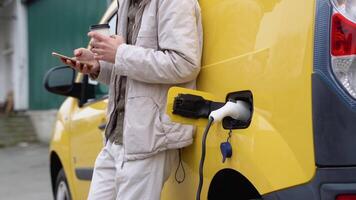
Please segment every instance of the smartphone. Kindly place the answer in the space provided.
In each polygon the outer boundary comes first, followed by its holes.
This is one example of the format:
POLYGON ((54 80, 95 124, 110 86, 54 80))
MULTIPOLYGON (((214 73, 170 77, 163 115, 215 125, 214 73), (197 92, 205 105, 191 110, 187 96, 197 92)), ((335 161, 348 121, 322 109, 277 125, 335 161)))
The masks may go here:
MULTIPOLYGON (((60 54, 56 52, 52 52, 52 55, 57 57, 69 60, 75 63, 76 61, 77 63, 77 60, 73 58, 60 54)), ((85 62, 79 61, 81 65, 85 65, 84 64, 88 66, 89 70, 92 66, 92 65, 85 62)))

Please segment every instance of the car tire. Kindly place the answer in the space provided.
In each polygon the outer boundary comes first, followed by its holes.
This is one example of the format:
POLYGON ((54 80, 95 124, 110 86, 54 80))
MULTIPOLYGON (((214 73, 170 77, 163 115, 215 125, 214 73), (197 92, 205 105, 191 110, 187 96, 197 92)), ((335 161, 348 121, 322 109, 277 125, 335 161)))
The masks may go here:
POLYGON ((55 190, 54 196, 55 200, 70 200, 72 199, 71 196, 67 181, 65 174, 63 169, 61 169, 58 174, 56 179, 55 190))

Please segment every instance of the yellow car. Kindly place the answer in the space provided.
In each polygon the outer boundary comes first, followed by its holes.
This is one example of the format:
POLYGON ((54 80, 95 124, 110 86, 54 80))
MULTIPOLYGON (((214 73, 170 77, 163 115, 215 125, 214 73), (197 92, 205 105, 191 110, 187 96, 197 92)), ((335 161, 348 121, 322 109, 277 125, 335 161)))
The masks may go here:
MULTIPOLYGON (((323 199, 356 200, 356 26, 356 0, 200 0, 204 30, 204 47, 202 68, 195 91, 172 87, 169 94, 167 112, 176 122, 195 124, 197 128, 194 144, 182 150, 182 159, 185 172, 185 181, 180 184, 176 183, 174 173, 163 188, 162 200, 194 200, 197 189, 202 136, 207 119, 192 119, 172 114, 174 100, 180 94, 190 94, 217 102, 225 102, 228 94, 234 94, 237 99, 249 101, 253 111, 250 123, 232 130, 230 140, 233 152, 231 157, 222 162, 220 145, 228 139, 230 130, 226 130, 223 123, 214 124, 207 138, 202 199, 216 200, 227 199, 241 200, 254 199, 312 200, 323 199)), ((107 88, 81 75, 77 76, 71 68, 65 66, 54 68, 47 74, 45 85, 48 90, 57 94, 68 96, 59 111, 50 147, 50 167, 53 190, 55 199, 86 199, 96 156, 103 145, 103 131, 106 122, 107 88)), ((109 23, 113 34, 116 21, 116 3, 112 3, 100 23, 109 23)), ((179 170, 177 176, 183 177, 183 171, 179 170)))

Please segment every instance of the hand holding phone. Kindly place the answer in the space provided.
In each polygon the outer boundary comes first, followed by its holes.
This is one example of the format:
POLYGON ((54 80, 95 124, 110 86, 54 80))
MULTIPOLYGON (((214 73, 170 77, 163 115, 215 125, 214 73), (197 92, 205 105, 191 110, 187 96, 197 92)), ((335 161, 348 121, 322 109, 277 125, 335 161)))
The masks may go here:
MULTIPOLYGON (((56 52, 52 52, 52 55, 58 57, 63 61, 66 61, 65 64, 66 62, 66 65, 68 60, 72 62, 74 64, 76 64, 78 62, 82 65, 87 65, 89 69, 90 68, 93 67, 92 64, 90 64, 84 61, 80 61, 75 58, 73 58, 60 54, 56 52)), ((72 65, 71 67, 73 67, 72 65)))
POLYGON ((72 58, 55 52, 52 53, 52 55, 58 57, 64 64, 68 65, 78 71, 85 74, 97 74, 99 70, 100 67, 98 61, 94 60, 94 55, 90 50, 83 48, 79 48, 74 51, 74 56, 76 56, 72 58))

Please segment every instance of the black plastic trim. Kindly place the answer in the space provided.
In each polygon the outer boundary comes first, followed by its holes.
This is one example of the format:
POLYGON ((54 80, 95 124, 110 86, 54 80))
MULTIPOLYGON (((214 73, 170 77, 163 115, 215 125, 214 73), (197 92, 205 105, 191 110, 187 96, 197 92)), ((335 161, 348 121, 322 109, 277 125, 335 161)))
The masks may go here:
POLYGON ((93 170, 95 169, 91 168, 77 168, 76 167, 75 172, 77 179, 86 181, 90 181, 92 180, 93 170))
POLYGON ((105 130, 106 126, 106 123, 102 123, 104 124, 100 124, 98 127, 99 130, 105 130))
POLYGON ((72 68, 68 66, 56 66, 58 67, 54 67, 47 71, 45 75, 43 80, 43 84, 46 90, 53 93, 66 96, 71 95, 73 94, 72 90, 75 90, 75 92, 73 93, 79 92, 75 89, 77 89, 80 84, 76 84, 75 81, 75 70, 72 68), (56 90, 55 88, 49 86, 49 79, 51 74, 60 69, 67 69, 72 70, 72 74, 71 87, 65 91, 60 90, 56 90))
POLYGON ((311 181, 305 184, 300 185, 282 190, 263 195, 263 200, 327 200, 332 199, 334 200, 336 195, 340 194, 344 194, 345 192, 354 193, 356 192, 356 167, 352 167, 350 168, 318 168, 314 177, 311 181))
POLYGON ((321 187, 321 199, 326 200, 335 200, 339 194, 356 194, 356 183, 340 183, 338 184, 323 184, 321 187))
POLYGON ((315 158, 316 165, 320 167, 333 167, 356 166, 356 134, 356 105, 354 100, 344 91, 336 80, 331 70, 330 55, 330 21, 332 10, 332 6, 329 0, 317 0, 316 13, 315 35, 314 58, 314 71, 312 77, 312 97, 313 119, 313 123, 315 158))
POLYGON ((339 98, 331 88, 327 86, 324 79, 319 74, 314 74, 312 79, 313 83, 313 124, 314 134, 315 156, 316 165, 320 167, 347 166, 356 166, 356 117, 356 113, 349 109, 347 105, 339 98))

